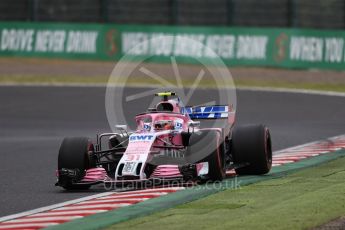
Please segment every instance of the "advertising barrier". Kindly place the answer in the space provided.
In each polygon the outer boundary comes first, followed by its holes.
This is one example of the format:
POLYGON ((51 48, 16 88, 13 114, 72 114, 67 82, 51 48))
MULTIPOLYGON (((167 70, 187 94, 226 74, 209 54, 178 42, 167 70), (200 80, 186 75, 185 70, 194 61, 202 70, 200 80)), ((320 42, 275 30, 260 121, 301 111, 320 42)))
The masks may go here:
POLYGON ((316 30, 306 29, 260 28, 224 27, 196 27, 129 25, 96 24, 30 23, 1 22, 0 27, 0 56, 36 57, 101 60, 114 61, 118 60, 126 54, 133 57, 149 58, 146 61, 155 62, 170 62, 170 56, 175 56, 177 61, 181 63, 196 63, 196 58, 212 62, 215 55, 220 56, 227 66, 263 66, 293 68, 302 68, 345 69, 345 56, 344 47, 345 31, 316 30), (211 49, 205 49, 203 45, 211 49))

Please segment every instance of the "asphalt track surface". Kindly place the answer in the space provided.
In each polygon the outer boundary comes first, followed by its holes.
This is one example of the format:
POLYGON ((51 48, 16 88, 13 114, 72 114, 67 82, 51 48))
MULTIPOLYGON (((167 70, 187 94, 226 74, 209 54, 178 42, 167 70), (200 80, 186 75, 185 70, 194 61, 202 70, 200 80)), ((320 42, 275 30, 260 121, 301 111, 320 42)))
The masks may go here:
MULTIPOLYGON (((57 155, 60 144, 64 136, 87 136, 94 137, 97 132, 110 131, 106 116, 104 102, 105 88, 99 87, 48 87, 0 86, 0 216, 8 215, 77 198, 94 194, 103 191, 101 188, 83 192, 66 192, 55 186, 55 170, 57 166, 57 155)), ((345 133, 345 97, 338 97, 289 93, 267 92, 257 92, 241 90, 237 92, 237 124, 256 123, 264 123, 270 127, 273 140, 273 149, 277 150, 345 133)), ((137 101, 138 106, 131 106, 128 115, 142 112, 140 106, 146 106, 148 99, 143 97, 142 101, 137 101)), ((209 90, 206 94, 211 97, 218 92, 209 90)), ((128 92, 133 92, 141 89, 129 89, 128 92)), ((206 92, 201 89, 199 93, 203 94, 206 92)))

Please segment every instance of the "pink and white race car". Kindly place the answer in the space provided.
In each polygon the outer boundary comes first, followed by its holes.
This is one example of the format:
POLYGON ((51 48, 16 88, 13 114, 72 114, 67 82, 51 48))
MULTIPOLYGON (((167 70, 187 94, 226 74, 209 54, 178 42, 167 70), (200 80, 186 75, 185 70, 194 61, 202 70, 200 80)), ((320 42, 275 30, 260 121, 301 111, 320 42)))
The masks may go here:
POLYGON ((226 170, 234 170, 238 175, 247 174, 259 175, 268 173, 271 169, 272 161, 271 139, 269 129, 263 125, 234 126, 235 118, 235 112, 232 106, 224 105, 185 107, 177 96, 172 91, 155 94, 163 99, 154 108, 136 116, 137 129, 133 132, 129 132, 126 125, 117 125, 119 132, 115 133, 105 133, 97 136, 97 142, 93 144, 88 137, 70 137, 63 140, 59 152, 58 160, 57 181, 56 185, 68 189, 87 189, 94 184, 103 183, 123 186, 134 182, 138 185, 148 182, 155 184, 174 182, 182 183, 191 182, 195 183, 200 182, 222 180, 226 175, 226 170), (227 126, 220 128, 200 128, 200 120, 204 119, 225 119, 227 126))

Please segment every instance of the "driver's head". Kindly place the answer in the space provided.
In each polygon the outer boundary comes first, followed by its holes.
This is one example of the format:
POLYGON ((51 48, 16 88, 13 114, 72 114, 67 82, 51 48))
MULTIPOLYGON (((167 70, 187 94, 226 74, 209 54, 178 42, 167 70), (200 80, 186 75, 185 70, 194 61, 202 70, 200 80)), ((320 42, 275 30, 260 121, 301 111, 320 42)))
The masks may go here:
POLYGON ((173 122, 170 120, 158 120, 160 121, 156 121, 154 127, 156 128, 154 129, 163 130, 170 130, 174 128, 173 122))
POLYGON ((166 124, 165 123, 164 130, 171 130, 175 127, 170 123, 166 124))

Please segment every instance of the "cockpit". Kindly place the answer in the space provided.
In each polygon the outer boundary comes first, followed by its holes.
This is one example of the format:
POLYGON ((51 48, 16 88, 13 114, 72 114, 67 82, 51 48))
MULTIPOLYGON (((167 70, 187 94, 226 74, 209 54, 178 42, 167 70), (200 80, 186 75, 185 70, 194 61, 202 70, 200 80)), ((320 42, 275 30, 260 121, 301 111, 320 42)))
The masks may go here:
POLYGON ((189 117, 181 113, 181 108, 185 107, 179 98, 168 99, 168 96, 175 96, 176 94, 172 92, 165 92, 163 93, 159 93, 155 95, 158 96, 163 97, 161 101, 153 108, 150 108, 147 113, 140 114, 136 116, 137 128, 138 131, 144 131, 148 132, 152 131, 171 130, 181 130, 186 127, 185 122, 188 122, 189 117))
POLYGON ((157 130, 173 130, 175 126, 174 127, 174 123, 173 120, 158 120, 154 122, 154 129, 157 130))
POLYGON ((148 114, 146 115, 137 117, 136 122, 137 120, 137 130, 139 130, 147 132, 153 131, 172 130, 182 130, 184 126, 184 119, 178 114, 172 114, 168 116, 167 115, 157 114, 150 115, 148 114))

